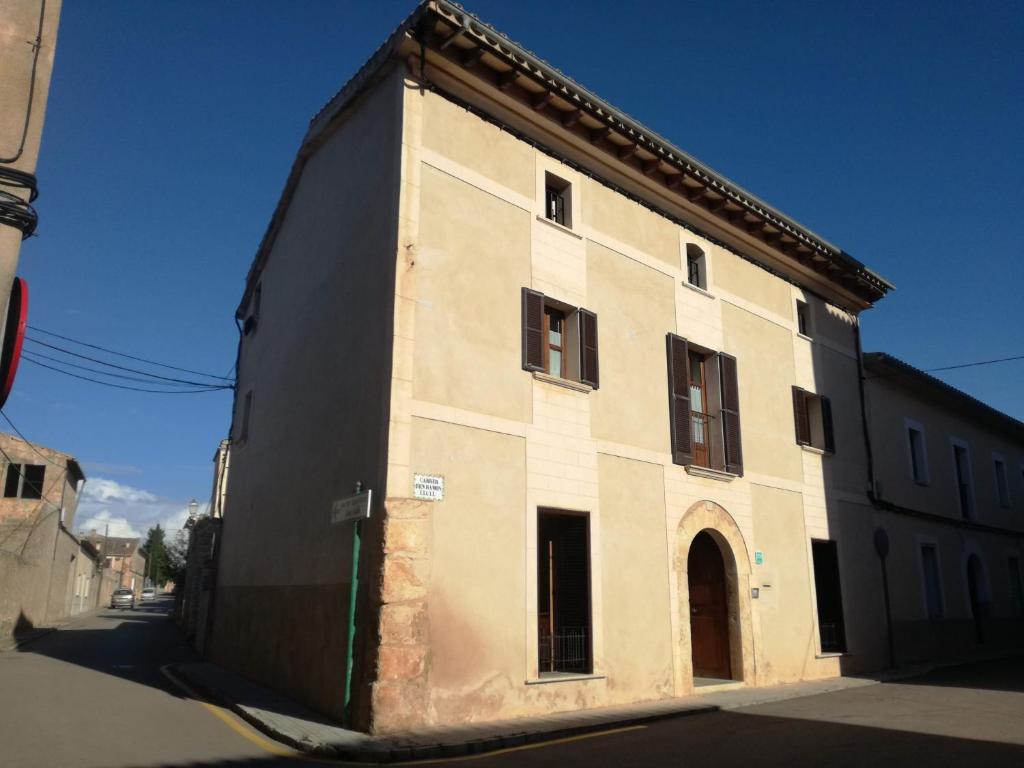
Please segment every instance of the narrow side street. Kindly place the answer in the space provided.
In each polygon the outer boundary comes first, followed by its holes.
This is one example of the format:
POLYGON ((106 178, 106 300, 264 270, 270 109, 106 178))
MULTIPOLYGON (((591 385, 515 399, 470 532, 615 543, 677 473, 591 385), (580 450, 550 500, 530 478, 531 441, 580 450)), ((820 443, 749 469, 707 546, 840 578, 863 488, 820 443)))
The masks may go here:
MULTIPOLYGON (((936 671, 923 677, 661 722, 480 757, 436 762, 495 768, 518 766, 661 766, 679 764, 684 756, 686 766, 726 766, 747 764, 753 757, 759 766, 955 765, 1018 766, 1024 764, 1024 657, 936 671)), ((18 650, 0 654, 0 742, 3 746, 3 765, 21 768, 74 766, 112 768, 152 766, 221 766, 227 768, 313 765, 305 757, 281 757, 290 750, 281 746, 274 755, 265 739, 232 716, 186 697, 161 674, 162 665, 195 659, 168 618, 171 601, 167 597, 130 612, 105 610, 77 621, 18 650)))

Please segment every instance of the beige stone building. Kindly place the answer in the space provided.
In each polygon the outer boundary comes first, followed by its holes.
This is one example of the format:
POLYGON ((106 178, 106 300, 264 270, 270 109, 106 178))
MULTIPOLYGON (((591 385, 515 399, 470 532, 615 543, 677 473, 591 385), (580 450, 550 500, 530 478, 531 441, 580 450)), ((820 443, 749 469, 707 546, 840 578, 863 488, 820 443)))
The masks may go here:
POLYGON ((37 628, 95 606, 98 592, 98 561, 92 548, 82 544, 72 533, 78 500, 86 478, 77 461, 71 455, 0 433, 0 468, 3 487, 0 496, 0 646, 11 639, 17 639, 37 628))
POLYGON ((893 287, 852 257, 632 120, 456 5, 425 1, 313 120, 250 272, 237 315, 243 327, 211 656, 340 720, 350 691, 349 722, 374 731, 511 717, 680 696, 718 685, 760 686, 885 667, 888 653, 880 563, 873 546, 878 514, 869 487, 860 369, 859 315, 893 287), (354 523, 337 520, 357 488, 372 491, 371 515, 360 524, 361 556, 353 578, 354 523), (347 628, 356 583, 354 635, 347 628))
POLYGON ((894 653, 897 663, 1024 647, 1024 424, 886 354, 873 353, 864 355, 867 418, 876 524, 886 530, 890 543, 890 590, 894 653))

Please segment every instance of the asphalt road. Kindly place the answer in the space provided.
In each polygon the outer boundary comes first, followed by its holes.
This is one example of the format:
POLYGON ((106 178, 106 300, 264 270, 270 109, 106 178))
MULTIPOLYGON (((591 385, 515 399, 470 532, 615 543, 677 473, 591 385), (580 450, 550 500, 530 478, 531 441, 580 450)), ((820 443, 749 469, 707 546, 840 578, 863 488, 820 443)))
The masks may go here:
MULTIPOLYGON (((1024 766, 1024 657, 949 669, 909 681, 882 684, 729 711, 669 720, 634 729, 449 763, 474 768, 578 765, 592 767, 813 766, 1024 766)), ((279 757, 266 750, 266 740, 232 717, 184 696, 160 672, 161 665, 194 658, 167 618, 168 601, 133 612, 105 611, 38 640, 18 652, 0 653, 0 767, 13 768, 176 766, 234 768, 278 768, 318 764, 301 758, 279 757)))

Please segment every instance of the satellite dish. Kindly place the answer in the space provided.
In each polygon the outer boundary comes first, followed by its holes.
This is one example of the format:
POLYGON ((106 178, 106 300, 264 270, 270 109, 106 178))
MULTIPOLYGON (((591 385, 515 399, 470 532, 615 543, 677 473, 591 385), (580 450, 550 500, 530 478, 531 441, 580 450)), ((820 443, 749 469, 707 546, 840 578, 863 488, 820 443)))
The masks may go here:
POLYGON ((16 276, 12 284, 5 325, 2 350, 0 354, 0 409, 4 406, 13 387, 20 360, 26 327, 28 306, 28 295, 27 282, 16 276))

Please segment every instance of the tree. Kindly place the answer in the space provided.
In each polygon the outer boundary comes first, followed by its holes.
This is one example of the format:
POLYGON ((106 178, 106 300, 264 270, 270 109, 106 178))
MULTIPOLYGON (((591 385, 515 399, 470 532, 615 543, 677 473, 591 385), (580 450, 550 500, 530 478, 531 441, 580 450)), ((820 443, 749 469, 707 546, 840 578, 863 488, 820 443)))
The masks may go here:
POLYGON ((167 570, 166 578, 171 581, 179 588, 184 585, 187 566, 187 558, 190 532, 181 528, 165 547, 167 570))
POLYGON ((152 584, 162 586, 168 579, 167 555, 165 543, 165 533, 161 526, 158 524, 148 531, 144 548, 147 556, 146 573, 152 584))

